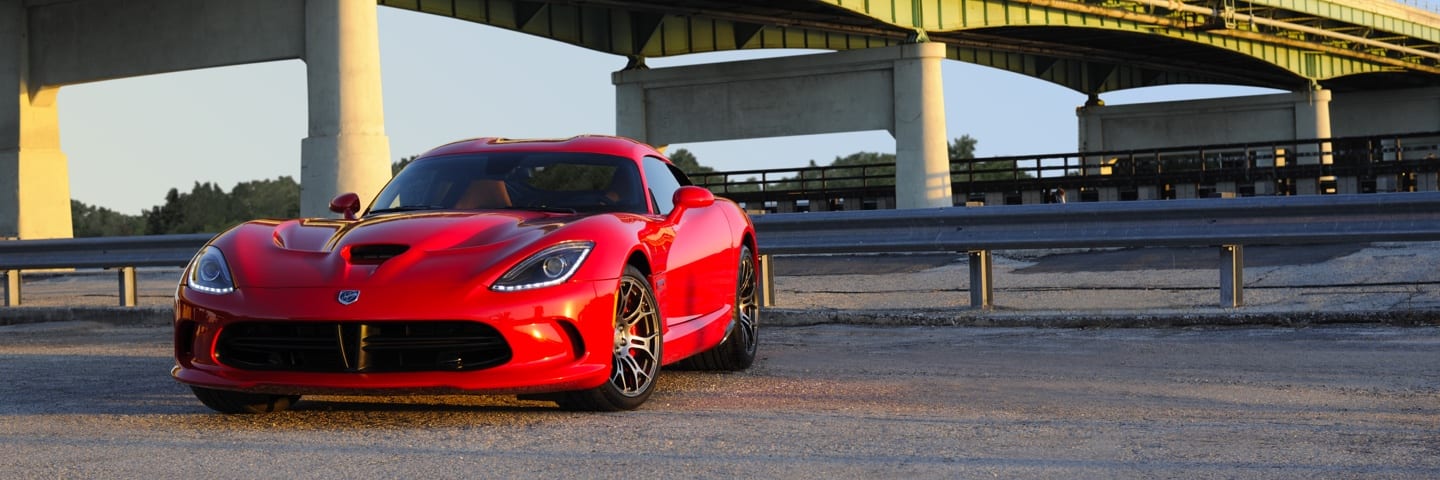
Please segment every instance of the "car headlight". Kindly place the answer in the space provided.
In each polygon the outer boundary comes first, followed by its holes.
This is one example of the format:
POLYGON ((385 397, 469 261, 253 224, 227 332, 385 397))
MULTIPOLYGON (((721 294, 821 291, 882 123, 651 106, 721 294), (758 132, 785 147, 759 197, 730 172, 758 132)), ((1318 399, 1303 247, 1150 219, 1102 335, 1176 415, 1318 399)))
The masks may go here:
POLYGON ((559 284, 569 279, 578 269, 595 244, 588 241, 573 241, 559 244, 545 249, 521 262, 504 274, 491 288, 495 291, 508 292, 540 288, 559 284))
POLYGON ((191 263, 187 283, 188 287, 201 292, 213 294, 226 294, 235 290, 234 283, 226 261, 221 251, 213 246, 207 246, 191 263))

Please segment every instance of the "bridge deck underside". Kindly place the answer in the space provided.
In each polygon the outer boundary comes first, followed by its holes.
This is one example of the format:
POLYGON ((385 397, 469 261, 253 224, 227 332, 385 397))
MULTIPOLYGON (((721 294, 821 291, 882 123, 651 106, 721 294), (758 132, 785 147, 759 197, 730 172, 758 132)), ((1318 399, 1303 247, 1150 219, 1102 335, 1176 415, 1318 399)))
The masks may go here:
POLYGON ((1225 0, 1176 2, 1168 9, 1151 0, 1066 1, 1062 0, 957 0, 925 2, 878 0, 662 0, 658 1, 608 0, 534 1, 510 0, 379 0, 378 4, 476 22, 549 38, 612 54, 636 57, 656 57, 726 50, 777 48, 844 50, 888 46, 911 41, 938 41, 948 44, 949 58, 999 68, 1043 79, 1086 93, 1181 83, 1212 83, 1263 86, 1297 91, 1315 84, 1337 91, 1440 85, 1440 15, 1373 0, 1344 3, 1310 0, 1278 2, 1225 0), (1190 10, 1228 4, 1235 8, 1206 15, 1190 10))

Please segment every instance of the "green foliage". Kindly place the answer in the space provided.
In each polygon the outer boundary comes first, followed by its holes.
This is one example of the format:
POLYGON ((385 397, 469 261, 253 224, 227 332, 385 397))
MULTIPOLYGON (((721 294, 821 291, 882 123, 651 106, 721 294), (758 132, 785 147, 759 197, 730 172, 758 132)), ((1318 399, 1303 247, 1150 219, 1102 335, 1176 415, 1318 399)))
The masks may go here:
POLYGON ((952 166, 952 183, 963 183, 971 181, 1010 180, 1020 178, 1033 178, 1030 174, 1022 172, 1015 172, 1016 162, 1012 160, 974 161, 974 153, 977 140, 966 134, 952 141, 949 145, 949 156, 952 166))
POLYGON ((828 167, 843 167, 820 170, 818 165, 812 159, 809 166, 817 169, 802 171, 800 178, 791 177, 766 186, 770 190, 811 190, 857 188, 884 186, 894 186, 895 154, 870 152, 857 152, 844 157, 837 157, 828 167))
POLYGON ((140 216, 123 214, 103 207, 91 206, 77 200, 71 199, 71 212, 73 228, 75 237, 121 236, 140 235, 144 233, 145 227, 144 219, 140 216))
POLYGON ((559 163, 539 168, 533 169, 527 184, 538 189, 561 192, 594 191, 602 191, 609 188, 612 178, 615 174, 616 167, 607 165, 592 165, 573 163, 559 163))
POLYGON ((404 168, 413 161, 418 158, 418 155, 411 155, 413 156, 405 157, 393 163, 392 164, 392 177, 397 174, 404 168))
POLYGON ((693 153, 685 149, 678 149, 668 156, 674 165, 689 176, 700 176, 704 174, 713 173, 717 171, 715 169, 707 166, 701 165, 693 153))
MULTIPOLYGON (((790 177, 768 182, 763 186, 765 190, 780 191, 888 187, 894 186, 896 156, 890 153, 859 152, 842 157, 836 157, 822 173, 819 165, 812 159, 808 167, 816 169, 803 171, 799 177, 790 177)), ((968 135, 962 135, 948 143, 948 156, 952 166, 954 182, 993 180, 1011 179, 1015 166, 1015 161, 974 161, 974 154, 978 141, 968 135)), ((704 178, 704 174, 717 173, 714 169, 700 164, 692 153, 680 148, 669 157, 683 171, 695 178, 704 178)), ((751 177, 743 181, 725 179, 726 187, 716 186, 711 189, 717 194, 754 192, 760 190, 762 186, 756 177, 751 177)), ((719 179, 706 177, 706 183, 716 183, 719 179)), ((1028 174, 1020 173, 1018 178, 1030 178, 1028 174)))
POLYGON ((258 218, 293 218, 299 216, 300 186, 291 177, 283 176, 273 180, 263 180, 239 183, 228 194, 218 186, 208 182, 195 184, 189 193, 182 193, 173 188, 167 193, 165 203, 143 213, 143 218, 145 234, 166 234, 219 232, 239 223, 258 218))

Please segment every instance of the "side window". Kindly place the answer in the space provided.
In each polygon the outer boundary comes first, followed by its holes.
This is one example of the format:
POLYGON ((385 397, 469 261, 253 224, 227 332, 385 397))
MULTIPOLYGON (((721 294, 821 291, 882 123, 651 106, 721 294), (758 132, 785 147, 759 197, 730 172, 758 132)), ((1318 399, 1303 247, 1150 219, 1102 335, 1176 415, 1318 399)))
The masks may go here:
POLYGON ((644 171, 648 186, 654 205, 656 213, 666 216, 673 208, 673 195, 685 182, 682 178, 678 178, 666 162, 654 157, 646 157, 643 162, 644 171))

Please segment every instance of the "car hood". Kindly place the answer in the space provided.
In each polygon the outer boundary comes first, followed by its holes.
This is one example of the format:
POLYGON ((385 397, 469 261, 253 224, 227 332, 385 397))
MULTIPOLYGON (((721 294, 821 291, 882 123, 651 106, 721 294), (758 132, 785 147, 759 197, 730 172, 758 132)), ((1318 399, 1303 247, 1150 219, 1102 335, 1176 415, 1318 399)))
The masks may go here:
POLYGON ((539 237, 564 225, 566 219, 559 216, 530 212, 431 212, 372 216, 356 221, 317 219, 292 220, 275 225, 274 237, 277 247, 289 250, 308 252, 353 252, 353 248, 371 245, 402 245, 412 249, 432 251, 478 247, 529 237, 539 237))
POLYGON ((379 215, 357 220, 309 219, 282 221, 254 221, 240 226, 215 241, 226 255, 238 287, 282 288, 331 286, 349 288, 367 285, 404 283, 416 287, 453 288, 461 284, 492 281, 510 265, 501 263, 541 243, 549 235, 584 216, 505 211, 501 212, 427 212, 379 215))

